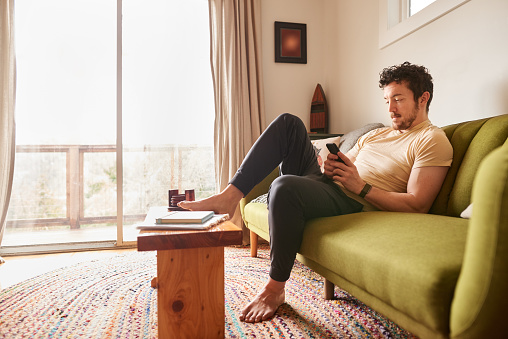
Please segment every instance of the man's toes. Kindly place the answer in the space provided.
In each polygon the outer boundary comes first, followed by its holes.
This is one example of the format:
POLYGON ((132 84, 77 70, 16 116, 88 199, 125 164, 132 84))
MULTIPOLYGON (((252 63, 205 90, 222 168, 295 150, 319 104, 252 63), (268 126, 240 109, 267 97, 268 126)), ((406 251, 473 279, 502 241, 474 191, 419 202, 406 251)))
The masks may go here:
POLYGON ((269 319, 275 314, 273 313, 274 314, 269 313, 265 314, 259 321, 264 321, 269 319))
POLYGON ((246 320, 247 318, 247 322, 255 322, 255 314, 252 312, 251 312, 247 315, 246 320))
POLYGON ((245 322, 253 323, 257 323, 267 319, 265 314, 262 312, 253 312, 255 311, 251 312, 245 317, 245 322))
POLYGON ((246 322, 250 322, 251 314, 251 312, 249 311, 244 311, 240 316, 240 320, 246 322))

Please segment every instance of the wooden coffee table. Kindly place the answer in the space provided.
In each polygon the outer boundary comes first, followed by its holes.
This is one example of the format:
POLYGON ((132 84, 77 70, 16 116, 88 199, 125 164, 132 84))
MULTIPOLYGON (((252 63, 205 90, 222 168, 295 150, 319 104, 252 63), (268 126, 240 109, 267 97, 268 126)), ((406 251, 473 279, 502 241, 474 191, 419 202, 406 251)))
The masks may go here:
POLYGON ((138 251, 157 251, 157 276, 152 282, 152 286, 158 288, 158 338, 223 338, 225 331, 224 280, 224 246, 242 244, 242 230, 228 220, 207 230, 193 231, 141 231, 137 239, 137 245, 138 251))

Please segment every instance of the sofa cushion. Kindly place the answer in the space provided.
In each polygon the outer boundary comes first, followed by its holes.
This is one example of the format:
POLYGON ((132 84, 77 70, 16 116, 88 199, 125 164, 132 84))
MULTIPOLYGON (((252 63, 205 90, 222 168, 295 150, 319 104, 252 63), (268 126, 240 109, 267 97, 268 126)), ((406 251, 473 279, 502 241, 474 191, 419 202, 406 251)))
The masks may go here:
POLYGON ((356 143, 361 136, 370 131, 374 129, 379 128, 386 127, 381 123, 370 123, 359 128, 355 130, 349 132, 343 135, 340 140, 339 148, 342 153, 347 153, 356 143))
POLYGON ((266 201, 262 202, 258 201, 256 202, 252 201, 245 206, 244 215, 244 221, 247 227, 265 240, 269 240, 268 217, 268 211, 266 201))
POLYGON ((489 118, 465 122, 447 126, 442 128, 453 146, 454 152, 452 165, 448 172, 442 187, 429 213, 459 217, 461 213, 471 202, 471 196, 473 180, 480 163, 491 151, 500 146, 508 139, 508 114, 489 118))
POLYGON ((335 143, 338 147, 340 140, 340 136, 336 137, 334 137, 322 139, 311 140, 311 142, 315 150, 317 159, 322 172, 324 173, 324 162, 326 161, 327 157, 330 152, 326 146, 327 143, 335 143))
MULTIPOLYGON (((398 213, 375 211, 332 217, 312 219, 307 222, 301 247, 299 252, 305 257, 318 263, 362 289, 434 330, 445 333, 449 332, 449 318, 451 302, 463 259, 468 220, 459 218, 427 214, 407 213, 398 213)), ((245 209, 245 219, 249 228, 263 238, 268 240, 268 213, 265 203, 248 203, 245 209)))
POLYGON ((362 289, 432 329, 445 333, 449 331, 449 321, 450 307, 462 262, 466 238, 467 220, 458 218, 410 213, 396 213, 376 211, 333 217, 312 219, 307 223, 300 252, 304 256, 322 265, 362 289))
POLYGON ((472 215, 473 206, 472 202, 460 215, 461 219, 462 218, 470 219, 472 215))

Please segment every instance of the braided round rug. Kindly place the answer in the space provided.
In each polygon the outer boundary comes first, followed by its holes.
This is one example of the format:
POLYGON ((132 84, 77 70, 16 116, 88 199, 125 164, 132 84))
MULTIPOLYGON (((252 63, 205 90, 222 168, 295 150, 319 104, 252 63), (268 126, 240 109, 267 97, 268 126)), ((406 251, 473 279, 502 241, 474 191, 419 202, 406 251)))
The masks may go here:
MULTIPOLYGON (((82 263, 56 270, 28 280, 0 291, 0 338, 157 338, 157 291, 151 287, 151 280, 156 274, 156 261, 155 252, 132 252, 108 258, 82 263)), ((335 292, 337 300, 327 301, 322 298, 323 283, 321 277, 305 266, 296 261, 292 276, 286 286, 286 301, 271 320, 256 324, 243 323, 237 319, 241 309, 251 300, 267 280, 269 266, 269 248, 261 245, 257 258, 251 258, 249 248, 225 247, 225 338, 416 338, 345 292, 336 287, 335 292)))

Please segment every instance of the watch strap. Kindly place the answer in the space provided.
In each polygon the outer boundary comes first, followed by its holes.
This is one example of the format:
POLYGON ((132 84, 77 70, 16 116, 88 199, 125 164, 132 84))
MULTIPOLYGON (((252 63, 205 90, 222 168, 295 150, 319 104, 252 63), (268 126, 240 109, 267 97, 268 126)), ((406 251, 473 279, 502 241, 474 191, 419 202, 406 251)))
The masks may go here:
POLYGON ((369 193, 372 188, 372 186, 370 184, 366 183, 359 195, 362 199, 363 198, 369 193))

